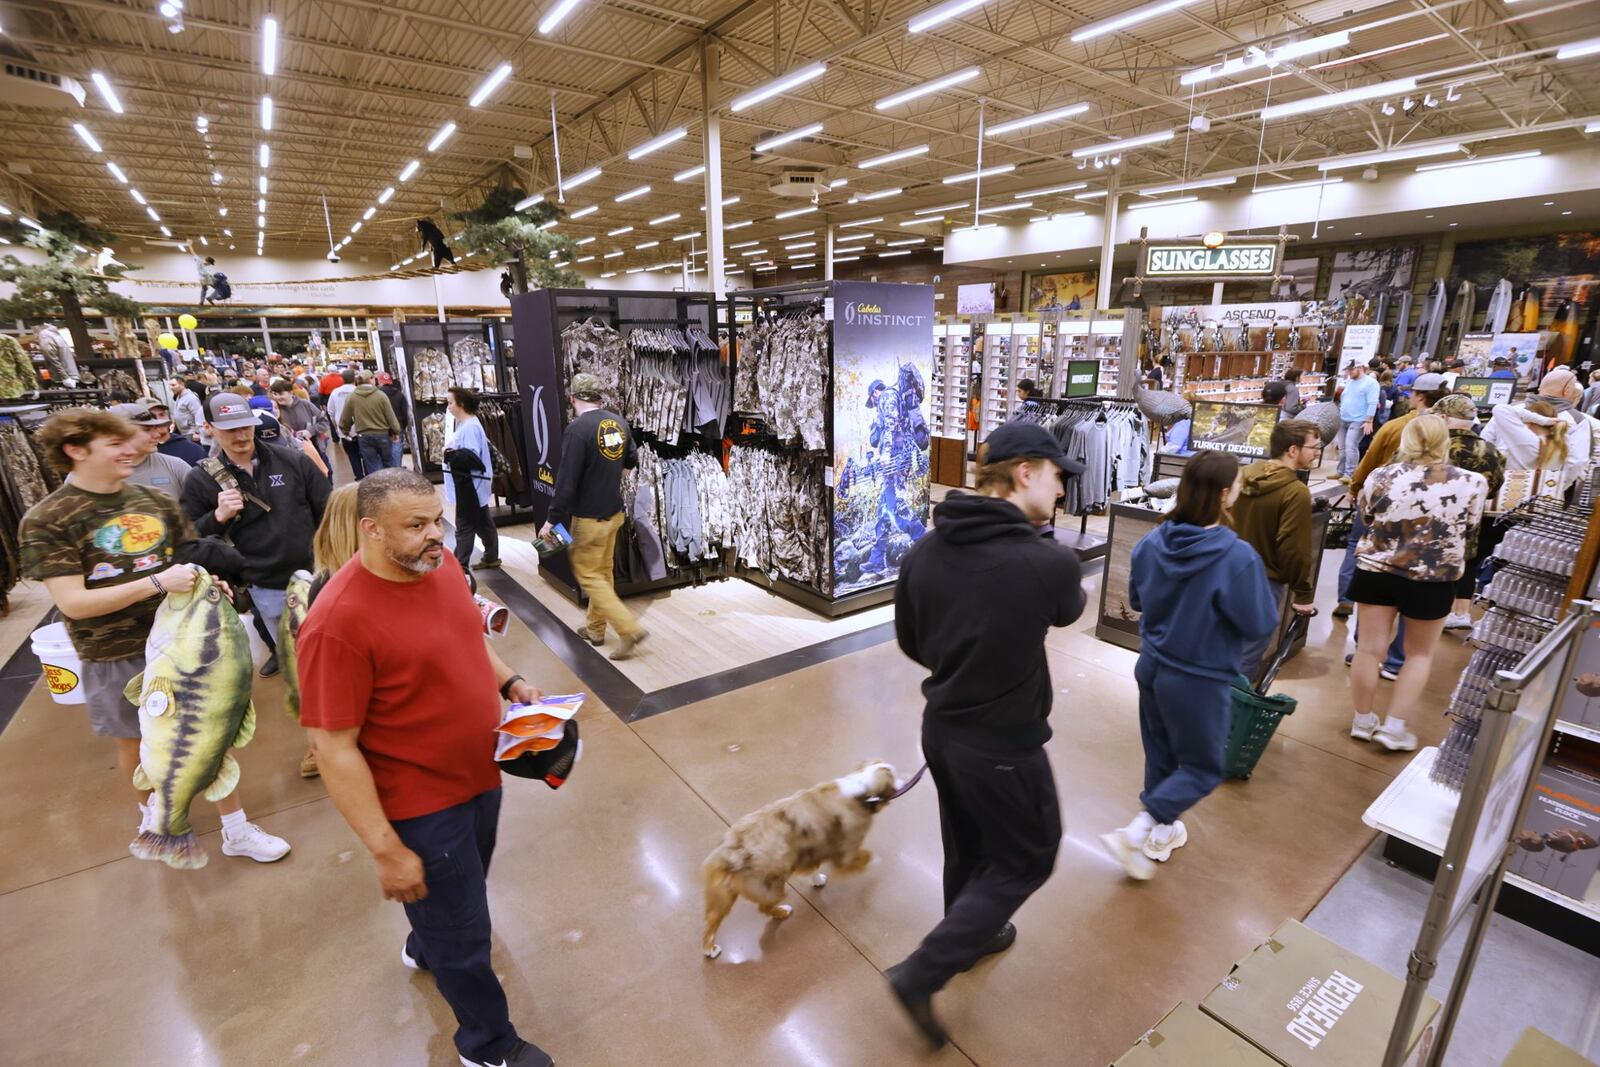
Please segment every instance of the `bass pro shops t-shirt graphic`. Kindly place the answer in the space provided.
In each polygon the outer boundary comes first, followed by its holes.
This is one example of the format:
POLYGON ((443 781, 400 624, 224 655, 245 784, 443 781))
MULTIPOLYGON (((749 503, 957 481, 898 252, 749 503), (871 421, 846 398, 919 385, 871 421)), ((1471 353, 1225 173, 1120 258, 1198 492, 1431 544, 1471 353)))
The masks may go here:
POLYGON ((104 552, 118 555, 131 556, 147 553, 161 546, 166 539, 167 533, 166 524, 157 516, 135 512, 125 512, 110 519, 93 532, 92 539, 94 546, 104 552))
POLYGON ((615 462, 623 457, 626 446, 626 435, 618 421, 613 418, 605 418, 598 423, 596 431, 596 443, 602 457, 608 461, 615 462))

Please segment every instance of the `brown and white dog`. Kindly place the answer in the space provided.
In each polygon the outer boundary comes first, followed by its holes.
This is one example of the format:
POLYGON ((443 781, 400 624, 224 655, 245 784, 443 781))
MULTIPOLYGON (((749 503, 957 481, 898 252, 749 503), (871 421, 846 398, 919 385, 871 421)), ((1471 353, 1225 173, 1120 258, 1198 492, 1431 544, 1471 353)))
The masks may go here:
POLYGON ((883 809, 899 785, 893 766, 880 761, 870 761, 844 777, 825 782, 764 806, 733 824, 703 865, 706 923, 702 949, 707 958, 717 959, 722 949, 715 942, 716 932, 740 895, 748 899, 773 919, 782 920, 791 915, 791 906, 783 902, 791 875, 814 873, 813 886, 826 885, 826 875, 819 870, 826 863, 842 874, 857 873, 868 865, 872 854, 861 847, 874 815, 883 809))

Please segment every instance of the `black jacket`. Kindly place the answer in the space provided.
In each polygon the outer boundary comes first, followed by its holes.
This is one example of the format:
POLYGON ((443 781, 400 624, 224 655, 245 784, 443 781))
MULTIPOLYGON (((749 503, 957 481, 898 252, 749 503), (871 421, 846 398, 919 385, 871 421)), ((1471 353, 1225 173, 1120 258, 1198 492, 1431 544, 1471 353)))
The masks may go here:
POLYGON ((902 564, 895 593, 895 630, 902 651, 932 672, 922 687, 925 700, 924 726, 980 748, 1007 752, 1039 747, 1052 735, 1047 720, 1052 704, 1052 687, 1043 643, 1050 627, 1066 627, 1081 615, 1085 603, 1079 561, 1072 551, 1040 536, 1019 508, 1005 501, 977 494, 949 498, 935 509, 935 529, 909 550, 902 564))
POLYGON ((606 519, 622 511, 621 478, 623 470, 637 468, 638 454, 628 423, 613 412, 597 409, 581 414, 569 424, 564 433, 554 495, 548 515, 550 523, 566 523, 573 517, 606 519))
POLYGON ((237 468, 223 456, 219 456, 247 495, 243 511, 223 525, 216 521, 214 513, 221 490, 216 480, 199 465, 192 469, 184 482, 180 504, 202 536, 227 536, 247 560, 241 579, 247 584, 282 590, 295 570, 312 568, 312 538, 321 520, 331 488, 329 481, 303 453, 257 442, 255 473, 237 468), (271 512, 262 509, 250 494, 271 504, 271 512))
POLYGON ((380 385, 379 389, 387 396, 403 433, 407 430, 410 424, 410 407, 399 385, 380 385))

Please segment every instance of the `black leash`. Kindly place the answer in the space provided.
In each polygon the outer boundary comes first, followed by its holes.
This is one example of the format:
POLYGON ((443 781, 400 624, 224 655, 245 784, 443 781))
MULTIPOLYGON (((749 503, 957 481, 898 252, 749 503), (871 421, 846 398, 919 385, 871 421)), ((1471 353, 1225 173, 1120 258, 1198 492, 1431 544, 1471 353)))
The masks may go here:
POLYGON ((920 780, 927 771, 927 765, 925 762, 915 775, 914 775, 900 787, 883 799, 890 800, 897 799, 912 789, 920 780))

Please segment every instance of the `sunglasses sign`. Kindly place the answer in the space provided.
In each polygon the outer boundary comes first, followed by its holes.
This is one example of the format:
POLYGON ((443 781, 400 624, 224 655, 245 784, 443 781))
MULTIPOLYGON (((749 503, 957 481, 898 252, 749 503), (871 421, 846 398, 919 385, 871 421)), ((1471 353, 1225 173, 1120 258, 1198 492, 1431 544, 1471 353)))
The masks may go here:
POLYGON ((1252 243, 1208 247, 1203 244, 1151 244, 1147 246, 1143 275, 1148 278, 1270 277, 1276 274, 1281 246, 1276 240, 1268 243, 1252 243))

